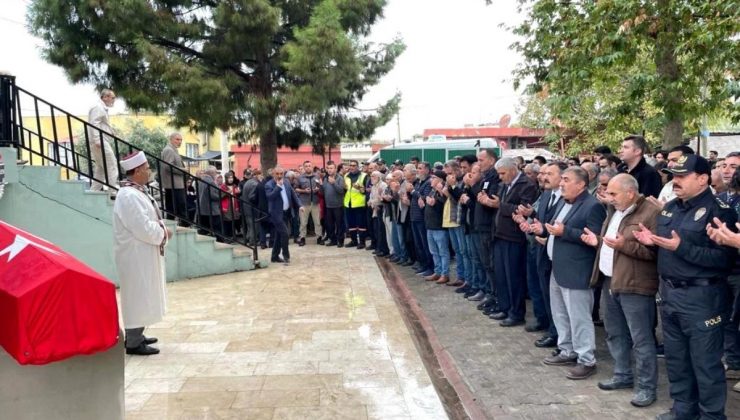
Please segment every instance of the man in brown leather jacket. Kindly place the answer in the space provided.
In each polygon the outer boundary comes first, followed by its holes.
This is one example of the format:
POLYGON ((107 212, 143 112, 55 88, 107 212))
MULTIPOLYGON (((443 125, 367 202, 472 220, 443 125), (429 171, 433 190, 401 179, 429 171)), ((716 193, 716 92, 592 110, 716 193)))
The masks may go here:
POLYGON ((603 390, 633 388, 633 374, 630 362, 631 351, 634 347, 637 382, 631 404, 638 407, 647 407, 656 400, 657 377, 657 362, 653 332, 655 317, 655 296, 658 289, 658 280, 655 250, 642 244, 635 239, 634 234, 641 224, 654 231, 659 208, 640 195, 637 180, 629 174, 619 174, 609 182, 606 193, 609 201, 608 213, 600 234, 586 229, 581 239, 587 244, 598 248, 591 281, 591 285, 596 284, 600 275, 604 277, 604 298, 606 310, 605 323, 608 347, 615 362, 613 378, 597 384, 603 390))

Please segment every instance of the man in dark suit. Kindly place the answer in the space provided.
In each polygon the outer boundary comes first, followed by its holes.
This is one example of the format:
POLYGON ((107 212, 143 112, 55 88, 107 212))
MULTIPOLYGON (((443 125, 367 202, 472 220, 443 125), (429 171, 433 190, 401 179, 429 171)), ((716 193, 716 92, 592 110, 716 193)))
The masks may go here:
MULTIPOLYGON (((532 216, 534 222, 552 223, 555 216, 555 212, 562 200, 559 184, 560 184, 562 172, 568 168, 564 162, 555 162, 544 167, 544 191, 540 197, 536 212, 530 212, 524 207, 519 207, 519 212, 522 216, 520 222, 520 229, 527 233, 533 233, 530 225, 523 216, 532 216)), ((540 288, 542 292, 543 304, 547 318, 547 323, 541 326, 546 328, 544 335, 534 342, 536 347, 556 347, 558 337, 557 330, 553 321, 550 300, 550 281, 552 266, 551 260, 547 254, 546 244, 547 240, 547 232, 544 228, 541 236, 535 236, 536 242, 535 246, 536 270, 540 288)))
POLYGON ((591 315, 594 297, 589 285, 596 254, 595 249, 583 243, 580 238, 586 227, 592 230, 601 228, 606 215, 604 207, 588 192, 588 174, 581 167, 570 167, 562 173, 560 185, 563 201, 556 209, 553 221, 544 225, 537 221, 532 228, 536 234, 541 235, 546 231, 550 235, 546 244, 547 253, 552 261, 552 269, 550 285, 550 301, 553 320, 557 328, 559 353, 545 359, 544 363, 550 365, 575 365, 565 376, 570 379, 584 379, 594 374, 596 370, 595 349, 595 333, 591 315))
POLYGON ((278 166, 273 169, 273 179, 269 180, 265 185, 266 196, 268 203, 268 212, 274 228, 275 237, 273 246, 271 262, 290 262, 290 255, 288 246, 289 242, 289 233, 288 226, 290 226, 292 217, 292 212, 298 208, 300 212, 304 212, 299 198, 288 181, 284 179, 285 170, 278 166), (282 250, 282 258, 279 256, 282 250))
POLYGON ((537 186, 519 170, 517 161, 510 158, 504 158, 495 163, 495 168, 501 180, 498 195, 486 199, 491 201, 492 207, 497 209, 495 220, 493 255, 494 268, 499 311, 489 316, 493 319, 501 320, 500 325, 504 327, 523 325, 526 309, 525 301, 526 287, 526 239, 525 235, 514 221, 513 216, 519 205, 529 206, 537 199, 537 186))

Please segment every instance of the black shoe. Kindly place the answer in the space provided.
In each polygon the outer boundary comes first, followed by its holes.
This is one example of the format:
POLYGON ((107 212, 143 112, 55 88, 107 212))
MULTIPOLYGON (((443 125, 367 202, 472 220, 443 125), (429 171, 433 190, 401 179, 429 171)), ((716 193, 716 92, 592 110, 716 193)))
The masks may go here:
POLYGON ((362 243, 357 244, 357 249, 360 250, 365 249, 365 245, 364 242, 360 242, 362 243))
POLYGON ((400 259, 396 256, 391 255, 389 259, 389 262, 395 263, 399 261, 400 259))
POLYGON ((294 244, 299 244, 300 242, 299 238, 294 238, 294 244))
POLYGON ((377 248, 376 247, 371 245, 365 248, 365 249, 369 251, 373 251, 377 248))
POLYGON ((378 252, 374 254, 378 257, 385 257, 387 254, 384 252, 378 252))
POLYGON ((508 314, 505 312, 495 312, 488 317, 495 320, 500 320, 500 321, 504 320, 508 318, 508 314))
POLYGON ((415 263, 412 260, 408 259, 407 261, 402 264, 401 265, 405 267, 408 267, 413 265, 415 263))
POLYGON ((599 381, 597 385, 599 389, 608 391, 612 390, 625 389, 632 389, 634 384, 633 385, 633 381, 619 380, 613 377, 604 381, 599 381))
POLYGON ((505 327, 512 327, 521 325, 525 324, 525 320, 517 320, 510 318, 506 318, 499 323, 500 326, 505 327))
POLYGON ((557 339, 553 337, 547 336, 545 336, 535 341, 535 346, 539 348, 552 348, 557 346, 557 339))
POLYGON ((289 258, 285 258, 284 261, 284 262, 286 265, 290 263, 290 259, 289 258))
POLYGON ((260 244, 260 247, 262 250, 267 249, 267 245, 265 244, 260 244))
POLYGON ((283 263, 286 261, 281 258, 282 257, 276 257, 278 258, 273 258, 272 257, 271 262, 276 263, 283 263))
POLYGON ((324 239, 320 238, 317 239, 317 244, 320 245, 324 245, 325 243, 324 239))
POLYGON ((490 294, 486 294, 481 302, 477 305, 477 309, 482 310, 489 306, 491 303, 495 301, 495 297, 494 296, 490 294))
POLYGON ((470 288, 471 289, 464 293, 463 297, 467 299, 468 298, 475 295, 479 292, 479 290, 470 288))
POLYGON ((534 332, 543 331, 546 329, 545 326, 539 323, 534 323, 536 324, 532 324, 525 326, 524 330, 527 332, 534 332))
POLYGON ((303 246, 305 246, 305 238, 300 238, 298 241, 298 245, 302 247, 303 246))
POLYGON ((350 243, 345 246, 349 247, 356 247, 358 245, 357 241, 352 240, 354 241, 350 241, 350 243))
POLYGON ((144 337, 144 342, 147 346, 148 345, 154 344, 158 342, 158 339, 155 337, 144 337))
POLYGON ((500 312, 497 306, 495 305, 490 305, 492 306, 485 307, 482 311, 483 314, 489 316, 495 313, 500 312))
POLYGON ((335 245, 339 248, 343 248, 345 246, 343 242, 340 242, 335 245))
POLYGON ((472 289, 470 286, 466 285, 459 287, 454 290, 455 293, 463 294, 468 292, 469 291, 473 290, 472 289))
POLYGON ((132 348, 126 348, 126 354, 133 355, 141 355, 145 356, 159 354, 160 350, 156 348, 149 346, 142 342, 138 347, 132 348))
POLYGON ((326 242, 325 245, 328 246, 336 246, 339 244, 335 241, 329 241, 331 242, 326 242))
POLYGON ((664 346, 663 344, 657 344, 656 347, 656 356, 659 358, 663 358, 665 357, 664 346))

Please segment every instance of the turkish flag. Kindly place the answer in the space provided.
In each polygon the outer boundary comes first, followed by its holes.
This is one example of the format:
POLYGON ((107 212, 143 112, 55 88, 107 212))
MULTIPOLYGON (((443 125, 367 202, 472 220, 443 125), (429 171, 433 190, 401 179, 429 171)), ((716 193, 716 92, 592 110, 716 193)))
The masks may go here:
POLYGON ((119 324, 115 287, 113 283, 58 247, 40 238, 0 221, 0 345, 21 364, 41 365, 65 359, 76 355, 96 353, 110 348, 118 342, 119 324))

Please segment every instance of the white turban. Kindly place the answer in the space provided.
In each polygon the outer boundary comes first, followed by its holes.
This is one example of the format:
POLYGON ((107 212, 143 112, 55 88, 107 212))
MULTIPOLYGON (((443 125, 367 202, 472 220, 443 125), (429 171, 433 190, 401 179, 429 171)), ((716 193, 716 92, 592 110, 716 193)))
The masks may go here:
POLYGON ((136 168, 142 165, 147 162, 146 156, 143 151, 139 151, 139 152, 133 155, 126 158, 120 162, 122 169, 127 172, 136 168))

